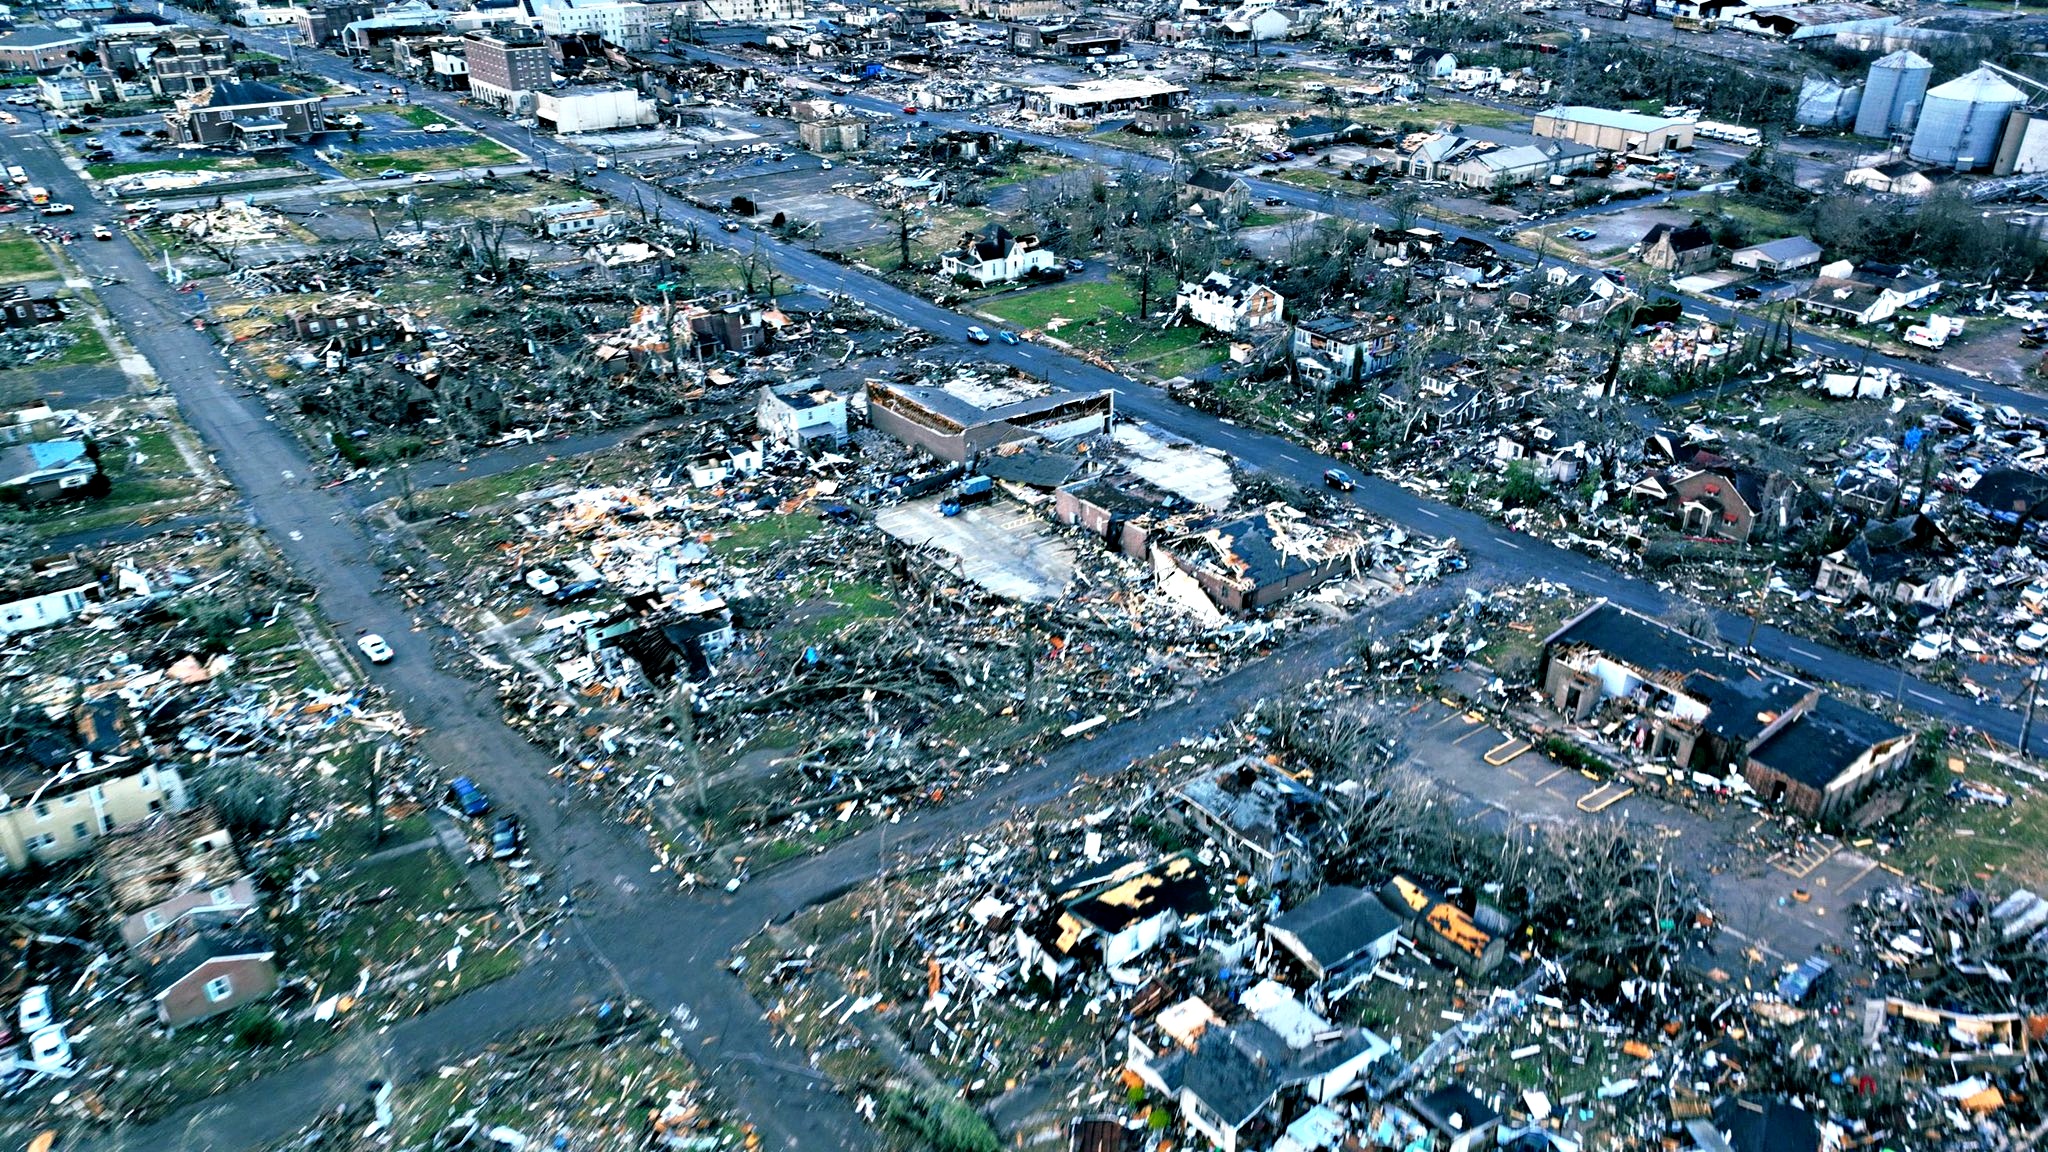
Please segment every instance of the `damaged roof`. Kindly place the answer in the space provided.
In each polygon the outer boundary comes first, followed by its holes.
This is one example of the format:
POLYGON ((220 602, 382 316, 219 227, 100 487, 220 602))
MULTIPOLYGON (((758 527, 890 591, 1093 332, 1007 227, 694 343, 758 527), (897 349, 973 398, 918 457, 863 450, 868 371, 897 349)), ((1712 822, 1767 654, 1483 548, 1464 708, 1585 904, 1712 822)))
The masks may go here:
POLYGON ((1823 790, 1879 743, 1887 743, 1908 734, 1906 730, 1872 712, 1823 696, 1811 710, 1769 737, 1750 753, 1750 758, 1790 778, 1823 790))

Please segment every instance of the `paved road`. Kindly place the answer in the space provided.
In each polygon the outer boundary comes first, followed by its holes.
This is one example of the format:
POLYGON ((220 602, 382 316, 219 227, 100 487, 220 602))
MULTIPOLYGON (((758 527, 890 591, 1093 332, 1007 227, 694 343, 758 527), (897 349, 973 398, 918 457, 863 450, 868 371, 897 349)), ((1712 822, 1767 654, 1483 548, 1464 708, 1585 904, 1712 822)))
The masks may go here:
MULTIPOLYGON (((872 1141, 839 1098, 823 1094, 809 1071, 781 1063, 756 1006, 715 963, 765 921, 869 876, 881 858, 878 832, 758 881, 730 898, 679 895, 662 886, 644 844, 604 824, 590 806, 557 807, 546 774, 553 763, 498 722, 497 704, 480 688, 434 667, 434 633, 378 592, 377 556, 389 551, 342 491, 311 487, 297 447, 258 402, 236 388, 209 339, 187 324, 190 301, 158 283, 142 255, 124 240, 75 250, 87 272, 125 280, 101 290, 108 307, 138 342, 246 499, 251 518, 322 591, 324 610, 339 626, 381 631, 399 656, 374 676, 415 719, 434 724, 420 750, 436 763, 464 768, 528 818, 537 840, 577 894, 581 926, 570 942, 591 960, 562 974, 564 985, 589 997, 627 990, 658 1005, 687 1005, 697 1024, 690 1045, 738 1107, 764 1127, 772 1144, 801 1148, 867 1147, 872 1141)), ((891 853, 916 850, 1057 793, 1074 776, 1203 729, 1282 682, 1286 671, 1307 672, 1328 664, 1343 634, 1288 653, 1279 669, 1262 664, 1203 694, 1201 703, 1113 729, 1091 744, 1071 746, 1039 769, 1006 777, 999 791, 907 821, 887 831, 891 853)), ((1473 515, 1425 501, 1376 479, 1354 494, 1374 511, 1422 532, 1459 536, 1490 577, 1545 576, 1655 612, 1665 597, 1644 584, 1537 541, 1512 537, 1473 515)), ((1243 430, 1168 402, 1158 392, 1045 347, 1022 345, 987 349, 985 355, 1075 388, 1116 388, 1125 410, 1265 468, 1312 485, 1328 463, 1281 439, 1243 430)), ((762 238, 762 248, 790 278, 852 296, 903 321, 959 340, 969 320, 857 272, 762 238)), ((283 1134, 305 1117, 265 1106, 266 1094, 254 1089, 237 1097, 243 1106, 208 1112, 207 1129, 217 1147, 244 1147, 283 1134)), ((1897 676, 1889 670, 1765 630, 1757 647, 1820 674, 1889 691, 1897 676)), ((86 223, 106 215, 42 141, 9 137, 6 154, 79 206, 86 223)), ((2009 739, 2017 718, 1917 683, 1911 693, 1924 705, 2009 739)), ((589 183, 612 195, 666 197, 669 218, 714 219, 615 171, 589 174, 589 183)), ((411 1041, 392 1040, 394 1063, 420 1068, 431 1062, 445 1033, 423 1026, 411 1041)), ((1383 630, 1401 626, 1428 600, 1397 601, 1377 623, 1383 630)), ((571 163, 585 158, 549 140, 538 149, 571 163)), ((511 143, 517 130, 489 125, 485 132, 511 143)), ((320 67, 345 76, 347 67, 322 57, 320 67)))
MULTIPOLYGON (((392 664, 373 670, 372 678, 426 732, 418 749, 430 762, 477 777, 505 808, 519 812, 556 872, 555 889, 574 891, 584 928, 567 930, 568 946, 592 961, 567 967, 557 982, 587 997, 615 997, 625 990, 661 1006, 688 1002, 705 1024, 698 1053, 715 1066, 725 1048, 701 1048, 708 1041, 746 1053, 774 1051, 758 1010, 738 982, 714 967, 731 936, 711 937, 699 930, 705 904, 663 893, 655 859, 639 835, 604 822, 599 804, 559 804, 548 774, 556 764, 504 725, 492 692, 435 666, 440 634, 381 591, 380 557, 394 554, 393 542, 378 535, 344 488, 318 488, 300 448, 263 404, 240 387, 210 338, 188 323, 193 299, 164 286, 134 246, 125 240, 72 247, 72 256, 89 275, 119 280, 98 290, 105 305, 151 362, 244 500, 248 518, 319 589, 322 610, 338 629, 381 632, 398 655, 392 664)), ((814 1091, 813 1077, 763 1065, 720 1085, 780 1146, 861 1149, 871 1141, 849 1109, 809 1111, 788 1105, 814 1091)), ((4 137, 6 162, 23 164, 37 181, 79 204, 81 224, 109 216, 40 138, 4 137)), ((207 1121, 218 1147, 246 1147, 285 1135, 308 1116, 254 1106, 207 1121)), ((453 1026, 415 1037, 416 1052, 392 1038, 394 1062, 430 1060, 434 1039, 467 1040, 453 1026)), ((743 906, 750 930, 780 909, 743 906)), ((465 1014, 459 1002, 444 1014, 452 1022, 465 1014)), ((496 1015, 504 1027, 518 1023, 516 1016, 496 1015)))

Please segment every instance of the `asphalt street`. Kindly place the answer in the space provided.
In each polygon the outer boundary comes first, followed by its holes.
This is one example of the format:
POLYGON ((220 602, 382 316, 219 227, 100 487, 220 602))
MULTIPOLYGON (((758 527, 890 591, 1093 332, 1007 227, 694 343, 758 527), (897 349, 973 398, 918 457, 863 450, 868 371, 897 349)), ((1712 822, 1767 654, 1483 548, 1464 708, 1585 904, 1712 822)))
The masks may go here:
MULTIPOLYGON (((154 366, 246 499, 249 517, 321 591, 322 609, 344 634, 361 628, 385 635, 399 657, 369 675, 427 731, 419 751, 434 762, 478 777, 504 804, 526 815, 537 845, 556 870, 555 891, 573 891, 577 910, 555 988, 583 1001, 630 993, 678 1010, 688 1045, 737 1107, 765 1129, 771 1146, 866 1148, 872 1141, 842 1100, 821 1090, 819 1077, 775 1046, 757 1006, 717 963, 758 926, 872 874, 884 859, 919 851, 1058 791, 1078 773, 1109 766, 1203 728, 1271 690, 1282 678, 1265 664, 1202 693, 1201 701, 1111 729, 1095 742, 1069 746, 972 801, 925 813, 754 881, 734 896, 677 893, 636 834, 610 827, 590 804, 564 804, 548 775, 554 761, 503 726, 489 691, 435 665, 441 632, 380 592, 381 558, 395 553, 344 490, 316 487, 298 447, 189 320, 198 302, 163 285, 140 252, 124 239, 72 246, 72 254, 89 275, 115 278, 99 294, 154 366)), ((1353 495, 1364 507, 1419 532, 1459 538, 1473 558, 1476 577, 1507 581, 1542 576, 1655 613, 1668 602, 1657 589, 1584 558, 1496 528, 1475 515, 1420 499, 1386 481, 1368 477, 1353 495)), ((976 352, 1073 389, 1115 388, 1124 411, 1311 486, 1331 463, 1277 437, 1251 432, 1169 402, 1159 392, 1042 345, 1028 344, 976 352)), ((959 340, 970 320, 846 267, 763 237, 754 242, 791 279, 854 298, 905 323, 959 340)), ((1900 682, 1897 671, 1763 629, 1756 644, 1765 654, 1812 673, 1887 694, 1900 682)), ((240 1148, 283 1134, 307 1117, 266 1105, 259 1089, 206 1105, 211 1146, 240 1148)), ((42 139, 25 134, 0 137, 6 154, 79 208, 80 225, 111 217, 42 139)), ((2012 742, 2018 717, 1907 679, 1910 703, 2012 742)), ((660 200, 669 219, 719 220, 615 170, 587 172, 586 183, 621 198, 660 200)), ((411 1039, 390 1039, 393 1066, 417 1069, 456 1049, 454 1032, 420 1024, 411 1039)), ((1307 674, 1330 661, 1334 639, 1283 654, 1285 666, 1307 674)), ((1391 604, 1376 626, 1398 628, 1430 601, 1414 597, 1391 604)), ((589 156, 545 140, 533 146, 551 159, 585 165, 589 156)), ((476 118, 444 95, 422 92, 418 100, 468 122, 476 118)), ((363 79, 337 60, 301 57, 337 78, 363 79)), ((524 149, 520 129, 486 123, 484 133, 524 149)), ((466 998, 424 1020, 464 1017, 466 998)), ((1740 637, 1748 621, 1730 616, 1723 630, 1740 637)), ((1104 162, 1126 166, 1132 155, 1113 151, 1104 162)), ((155 1131, 168 1138, 189 1115, 155 1131)), ((495 1019, 509 1027, 519 1014, 509 1010, 495 1019)))

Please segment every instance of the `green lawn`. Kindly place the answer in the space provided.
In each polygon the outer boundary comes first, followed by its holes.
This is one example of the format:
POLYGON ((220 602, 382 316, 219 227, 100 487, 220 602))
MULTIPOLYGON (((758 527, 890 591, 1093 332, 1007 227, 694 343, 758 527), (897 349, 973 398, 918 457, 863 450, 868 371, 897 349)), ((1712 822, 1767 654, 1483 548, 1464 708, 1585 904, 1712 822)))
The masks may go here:
POLYGON ((460 168, 498 166, 519 163, 519 154, 492 141, 478 139, 471 143, 447 147, 374 154, 340 154, 335 161, 336 167, 348 175, 360 178, 374 178, 386 171, 412 173, 440 171, 460 168))
POLYGON ((1180 375, 1209 363, 1209 349, 1197 347, 1204 331, 1189 324, 1163 330, 1158 326, 1171 307, 1171 284, 1162 285, 1151 305, 1153 314, 1141 324, 1136 318, 1136 298, 1129 285, 1120 280, 1053 285, 988 300, 981 309, 1021 328, 1037 329, 1077 347, 1110 356, 1132 367, 1150 367, 1155 358, 1160 361, 1154 374, 1180 375))
POLYGON ((397 115, 416 127, 425 127, 436 124, 453 125, 451 121, 429 108, 417 105, 408 105, 395 110, 397 115))
POLYGON ((2048 886, 2048 862, 2041 856, 2040 845, 2048 842, 2048 792, 2022 789, 2026 780, 1989 761, 1951 748, 1938 757, 1935 786, 1945 788, 1951 780, 1979 781, 2001 789, 2015 801, 2007 808, 1941 799, 1930 800, 1933 813, 1917 824, 1893 859, 1909 873, 1950 891, 1967 885, 1999 893, 2015 888, 2048 886), (1964 771, 1957 774, 1950 769, 1951 760, 1961 760, 1964 771))
POLYGON ((1093 318, 1104 309, 1120 314, 1127 314, 1135 310, 1135 300, 1128 288, 1119 281, 1064 283, 1016 293, 985 302, 984 310, 1023 327, 1045 329, 1056 317, 1074 321, 1093 318))
POLYGON ((1447 121, 1462 125, 1489 127, 1526 127, 1532 119, 1528 114, 1464 101, 1431 99, 1406 106, 1400 109, 1398 120, 1431 123, 1447 121))
POLYGON ((820 529, 822 523, 813 516, 799 512, 791 515, 771 515, 738 525, 713 543, 713 547, 721 553, 729 555, 743 551, 797 542, 808 538, 820 529))
POLYGON ((89 164, 86 172, 95 179, 104 180, 141 174, 182 172, 253 171, 272 168, 290 168, 293 162, 279 158, 240 158, 225 160, 221 158, 168 157, 160 160, 152 160, 89 164))
POLYGON ((19 235, 0 235, 0 282, 10 282, 43 279, 54 275, 54 268, 42 246, 32 238, 19 235))

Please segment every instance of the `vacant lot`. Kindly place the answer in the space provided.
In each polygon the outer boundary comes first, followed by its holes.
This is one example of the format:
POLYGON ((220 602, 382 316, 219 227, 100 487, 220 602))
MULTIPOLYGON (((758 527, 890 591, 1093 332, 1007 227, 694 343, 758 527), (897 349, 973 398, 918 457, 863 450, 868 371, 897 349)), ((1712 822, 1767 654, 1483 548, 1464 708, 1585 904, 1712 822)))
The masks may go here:
POLYGON ((1159 375, 1186 375, 1220 360, 1221 344, 1203 344, 1205 330, 1189 324, 1162 327, 1172 305, 1170 286, 1151 302, 1152 314, 1142 321, 1138 320, 1136 296, 1127 284, 1111 281, 1058 284, 1011 294, 985 302, 981 309, 1019 328, 1041 331, 1082 349, 1112 357, 1124 366, 1147 369, 1159 375))
POLYGON ((28 236, 0 234, 0 283, 16 282, 43 279, 54 275, 54 267, 47 254, 38 242, 28 236))
POLYGON ((334 159, 335 166, 349 176, 373 178, 386 170, 408 173, 429 172, 472 167, 500 166, 518 163, 521 157, 509 149, 488 140, 479 139, 458 146, 361 155, 341 154, 334 159))

